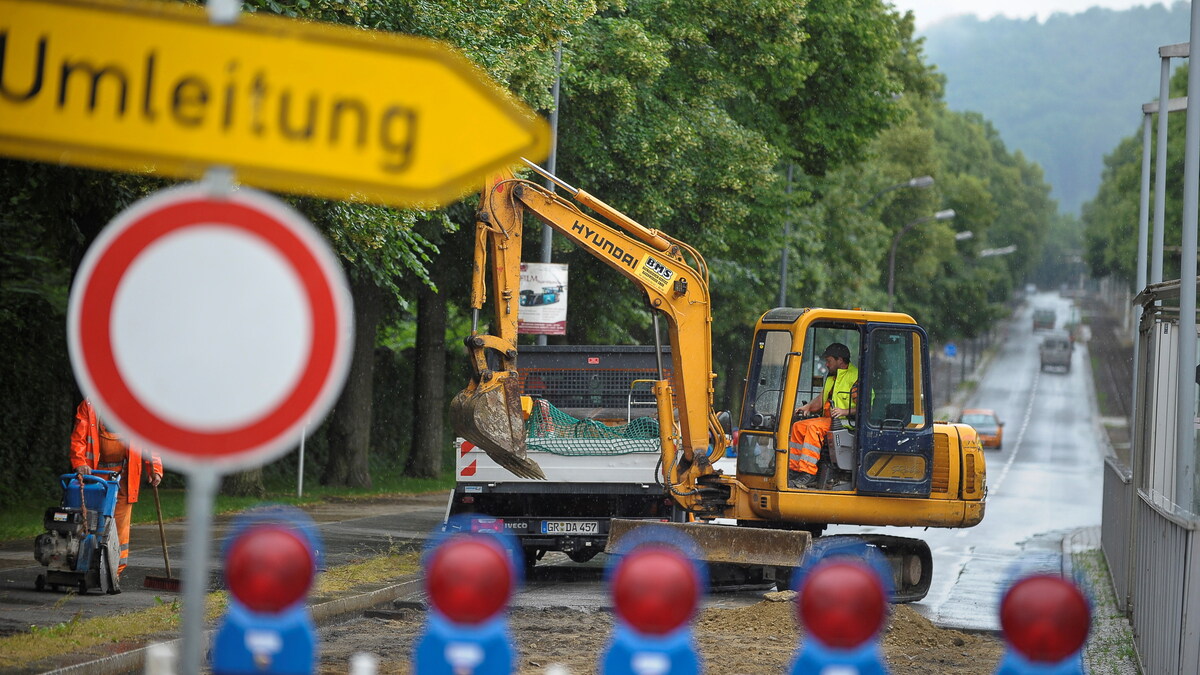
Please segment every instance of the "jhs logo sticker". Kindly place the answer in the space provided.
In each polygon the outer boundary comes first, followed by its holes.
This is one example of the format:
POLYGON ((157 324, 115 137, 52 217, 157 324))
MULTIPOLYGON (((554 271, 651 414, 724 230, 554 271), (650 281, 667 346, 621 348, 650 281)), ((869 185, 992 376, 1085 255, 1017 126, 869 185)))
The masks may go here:
POLYGON ((664 265, 652 257, 647 257, 645 267, 647 269, 654 272, 668 282, 673 276, 673 272, 664 265))

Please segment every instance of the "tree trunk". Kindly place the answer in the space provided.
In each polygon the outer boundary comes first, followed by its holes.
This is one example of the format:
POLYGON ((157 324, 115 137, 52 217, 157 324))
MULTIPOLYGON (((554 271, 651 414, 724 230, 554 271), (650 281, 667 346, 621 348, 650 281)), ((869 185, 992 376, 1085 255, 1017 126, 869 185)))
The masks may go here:
POLYGON ((382 292, 371 280, 361 281, 351 275, 351 284, 354 300, 355 328, 352 363, 344 389, 331 417, 328 435, 328 458, 321 480, 322 485, 346 486, 361 488, 372 487, 368 464, 372 415, 374 352, 378 324, 382 310, 382 292))
POLYGON ((255 468, 225 476, 221 484, 221 493, 228 496, 243 496, 261 499, 266 498, 266 492, 263 480, 263 471, 261 466, 255 468))
POLYGON ((423 285, 418 292, 418 318, 415 350, 413 428, 412 443, 404 474, 416 477, 436 477, 441 474, 444 445, 444 417, 447 407, 445 385, 446 363, 445 336, 447 320, 447 309, 445 297, 423 285))

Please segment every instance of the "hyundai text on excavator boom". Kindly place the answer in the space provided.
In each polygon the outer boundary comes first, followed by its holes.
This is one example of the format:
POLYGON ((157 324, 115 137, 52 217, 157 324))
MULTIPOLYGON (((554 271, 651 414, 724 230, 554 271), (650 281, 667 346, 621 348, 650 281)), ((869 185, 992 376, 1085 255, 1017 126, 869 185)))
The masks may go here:
MULTIPOLYGON (((537 171, 571 194, 573 201, 507 172, 492 178, 483 191, 476 229, 472 287, 473 329, 466 342, 475 375, 450 404, 455 431, 519 477, 541 478, 541 469, 526 457, 526 433, 518 379, 517 317, 524 213, 532 215, 633 282, 646 296, 659 342, 659 317, 665 319, 674 368, 654 382, 662 459, 661 478, 668 494, 693 523, 683 523, 710 561, 763 566, 782 587, 813 537, 832 524, 961 528, 977 525, 984 516, 986 481, 984 458, 976 432, 968 425, 933 423, 928 346, 925 332, 908 314, 817 308, 774 308, 758 319, 752 342, 737 436, 736 475, 726 475, 712 465, 726 453, 727 421, 714 411, 711 336, 712 317, 707 266, 697 249, 662 232, 648 229, 589 194, 530 164, 537 171), (789 488, 788 447, 794 409, 822 392, 824 368, 821 352, 832 341, 847 345, 859 370, 857 409, 851 424, 830 431, 815 482, 805 488, 789 488), (478 332, 478 314, 488 300, 487 275, 495 316, 490 335, 478 332), (605 219, 588 216, 577 204, 588 208, 605 219), (718 518, 738 526, 709 524, 718 518)), ((893 570, 896 602, 920 600, 930 588, 933 561, 927 544, 917 539, 883 535, 857 535, 884 555, 893 570)), ((640 522, 613 520, 608 548, 640 522)))

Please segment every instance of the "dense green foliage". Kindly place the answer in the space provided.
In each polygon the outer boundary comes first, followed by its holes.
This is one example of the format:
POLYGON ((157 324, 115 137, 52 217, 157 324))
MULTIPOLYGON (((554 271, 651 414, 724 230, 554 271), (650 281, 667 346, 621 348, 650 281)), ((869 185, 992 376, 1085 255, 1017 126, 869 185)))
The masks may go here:
MULTIPOLYGON (((941 98, 945 80, 926 63, 910 16, 899 16, 881 0, 659 0, 474 3, 460 0, 422 0, 364 3, 343 0, 253 0, 246 9, 434 37, 453 43, 517 95, 542 111, 551 105, 555 45, 563 47, 558 172, 638 220, 697 246, 711 266, 718 407, 736 407, 749 330, 760 314, 778 302, 781 250, 789 251, 786 299, 793 306, 886 308, 887 258, 893 235, 907 224, 949 207, 959 214, 953 221, 926 222, 904 236, 896 261, 896 309, 911 313, 938 338, 974 336, 998 316, 1013 287, 1030 279, 1043 251, 1070 248, 1069 237, 1046 235, 1058 218, 1040 169, 1019 153, 1009 153, 995 128, 979 115, 949 112, 941 98), (888 190, 912 176, 935 176, 932 188, 888 190), (981 249, 1017 245, 1020 255, 979 259, 981 249), (955 241, 960 231, 972 231, 972 240, 955 241)), ((307 442, 305 472, 333 484, 369 484, 371 473, 403 469, 412 441, 419 365, 417 308, 432 296, 449 305, 446 350, 455 352, 464 328, 473 197, 440 211, 418 212, 289 196, 328 237, 343 261, 354 288, 358 331, 374 339, 373 366, 356 373, 330 421, 307 442), (362 456, 347 462, 353 444, 364 444, 362 456), (355 416, 366 400, 372 414, 355 416)), ((53 495, 52 474, 63 470, 71 412, 78 396, 66 357, 64 316, 69 279, 87 246, 113 214, 160 183, 146 179, 13 161, 0 162, 4 275, 0 291, 0 331, 8 357, 0 367, 0 424, 6 438, 0 457, 20 471, 17 489, 0 492, 0 504, 53 495)), ((650 343, 653 325, 642 298, 597 261, 559 242, 554 260, 571 263, 570 343, 650 343)), ((445 370, 446 389, 452 394, 466 382, 457 358, 445 370)), ((296 472, 295 453, 267 468, 268 481, 296 472)))
MULTIPOLYGON (((1143 133, 1139 124, 1131 136, 1122 140, 1105 159, 1105 170, 1096 198, 1084 205, 1082 219, 1085 229, 1085 256, 1092 275, 1098 277, 1112 275, 1133 283, 1136 276, 1143 148, 1143 133)), ((1166 247, 1175 247, 1165 253, 1163 263, 1163 279, 1180 279, 1179 244, 1181 237, 1184 147, 1186 138, 1184 112, 1169 114, 1167 139, 1168 143, 1163 239, 1166 247)), ((1152 117, 1151 154, 1151 188, 1148 221, 1153 228, 1154 189, 1156 182, 1158 116, 1152 117)), ((1186 96, 1188 66, 1176 70, 1171 82, 1171 97, 1186 96)), ((1148 228, 1147 246, 1152 234, 1148 228)))
POLYGON ((1042 166, 1064 211, 1078 213, 1081 204, 1094 195, 1099 183, 1103 156, 1125 135, 1141 104, 1158 96, 1158 46, 1188 41, 1189 4, 1179 0, 1169 7, 1157 4, 1118 11, 1096 8, 1077 14, 1055 14, 1043 22, 997 17, 983 22, 973 16, 956 17, 930 26, 925 32, 930 60, 948 77, 946 100, 952 109, 978 111, 990 118, 1012 148, 1017 148, 1042 166))

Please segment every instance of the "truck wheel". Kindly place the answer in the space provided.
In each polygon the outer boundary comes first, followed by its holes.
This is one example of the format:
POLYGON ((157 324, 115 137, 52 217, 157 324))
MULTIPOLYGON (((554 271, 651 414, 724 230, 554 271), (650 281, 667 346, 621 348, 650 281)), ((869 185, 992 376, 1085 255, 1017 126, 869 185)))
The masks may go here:
POLYGON ((35 580, 35 588, 38 592, 45 590, 46 580, 45 575, 39 574, 35 580))
POLYGON ((792 585, 795 573, 797 568, 783 567, 777 567, 775 570, 775 587, 777 591, 784 591, 793 590, 792 585))
POLYGON ((78 591, 80 595, 87 594, 89 587, 85 578, 81 578, 78 582, 78 591))
POLYGON ((534 569, 538 560, 544 555, 544 551, 540 551, 536 548, 523 548, 524 568, 525 576, 529 577, 534 569))
POLYGON ((580 549, 574 549, 566 552, 568 556, 573 562, 580 563, 586 563, 596 556, 601 551, 600 547, 593 546, 580 549))

